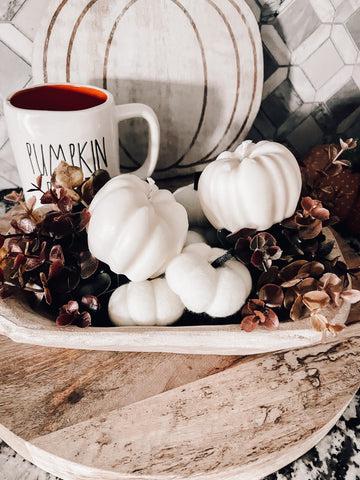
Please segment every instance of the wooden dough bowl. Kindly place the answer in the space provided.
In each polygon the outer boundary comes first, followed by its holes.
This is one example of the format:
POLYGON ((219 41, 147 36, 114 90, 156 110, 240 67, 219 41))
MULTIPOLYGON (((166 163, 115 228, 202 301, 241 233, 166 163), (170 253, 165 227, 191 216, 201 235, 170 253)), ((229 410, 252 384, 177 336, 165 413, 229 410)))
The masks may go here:
MULTIPOLYGON (((60 327, 55 324, 53 319, 47 318, 32 309, 25 301, 15 297, 11 297, 0 302, 0 333, 5 335, 17 342, 54 347, 112 351, 164 352, 198 354, 242 355, 255 354, 314 345, 322 342, 322 334, 312 328, 309 318, 295 322, 290 321, 281 323, 278 330, 270 330, 260 327, 250 333, 241 330, 240 323, 225 325, 212 325, 152 327, 92 327, 84 329, 74 326, 60 327)), ((329 317, 335 323, 345 323, 350 310, 350 305, 344 302, 340 309, 330 313, 329 317)), ((347 327, 338 337, 342 339, 351 337, 356 326, 347 327)), ((336 245, 336 254, 341 253, 341 249, 336 245)), ((328 341, 334 341, 331 335, 328 341)))

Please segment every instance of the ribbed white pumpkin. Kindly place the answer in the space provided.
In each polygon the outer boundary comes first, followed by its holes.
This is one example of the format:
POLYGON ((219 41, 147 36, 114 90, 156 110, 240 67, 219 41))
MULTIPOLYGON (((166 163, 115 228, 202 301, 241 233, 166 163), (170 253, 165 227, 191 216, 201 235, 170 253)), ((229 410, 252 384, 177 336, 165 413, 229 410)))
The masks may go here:
POLYGON ((184 306, 180 299, 169 287, 165 278, 154 278, 156 279, 139 282, 131 282, 121 286, 114 291, 109 300, 108 309, 109 317, 114 324, 119 326, 126 325, 167 325, 175 322, 184 313, 184 306))
POLYGON ((209 223, 203 212, 200 202, 197 190, 194 189, 194 184, 190 184, 179 188, 174 193, 176 201, 183 205, 187 212, 190 226, 204 226, 209 225, 209 223))
POLYGON ((187 214, 183 206, 176 202, 172 193, 167 190, 160 190, 153 182, 149 183, 131 174, 124 174, 113 178, 97 193, 91 203, 89 208, 91 216, 88 228, 88 242, 91 253, 100 260, 108 264, 113 272, 126 275, 131 281, 142 281, 164 273, 167 263, 180 252, 184 244, 188 228, 187 214))
POLYGON ((170 287, 181 299, 187 309, 196 313, 206 313, 213 317, 225 317, 236 313, 244 304, 251 290, 252 283, 251 276, 247 268, 241 263, 234 259, 230 259, 222 266, 215 268, 210 264, 227 251, 219 248, 212 248, 205 243, 189 244, 181 253, 170 262, 166 270, 166 278, 170 287))
POLYGON ((205 168, 200 177, 198 187, 199 199, 203 210, 210 223, 217 229, 224 228, 232 232, 247 227, 253 227, 259 230, 265 230, 293 214, 297 205, 301 190, 301 173, 297 162, 293 154, 284 146, 276 142, 262 141, 255 143, 251 141, 243 141, 234 152, 224 152, 205 168))

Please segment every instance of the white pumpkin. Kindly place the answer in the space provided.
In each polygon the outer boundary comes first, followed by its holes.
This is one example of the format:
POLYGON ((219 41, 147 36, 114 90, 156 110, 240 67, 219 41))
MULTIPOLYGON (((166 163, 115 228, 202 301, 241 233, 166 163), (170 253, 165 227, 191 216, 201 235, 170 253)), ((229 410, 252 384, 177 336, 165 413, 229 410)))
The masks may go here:
POLYGON ((184 247, 191 244, 196 243, 202 243, 202 242, 206 243, 205 240, 204 236, 199 232, 195 230, 188 230, 188 231, 184 245, 184 247))
POLYGON ((171 261, 166 270, 166 278, 170 287, 181 299, 187 309, 196 313, 206 313, 213 317, 225 317, 236 313, 244 304, 251 290, 252 283, 251 276, 247 268, 235 259, 231 259, 216 269, 211 265, 213 261, 225 254, 225 250, 218 248, 212 248, 204 243, 190 244, 183 249, 182 253, 171 261))
POLYGON ((190 184, 177 189, 174 194, 176 201, 183 205, 187 212, 190 226, 205 226, 210 225, 202 209, 199 198, 197 190, 194 189, 194 184, 190 184))
POLYGON ((160 190, 153 182, 149 183, 131 174, 124 174, 113 178, 97 193, 91 203, 89 208, 91 216, 88 228, 88 242, 90 252, 98 259, 108 264, 113 272, 126 275, 131 281, 142 281, 152 277, 156 277, 164 273, 167 263, 180 252, 184 244, 188 228, 187 214, 183 206, 176 202, 172 193, 167 190, 160 190))
POLYGON ((260 231, 266 229, 292 215, 296 208, 301 190, 301 173, 297 162, 293 154, 284 146, 276 142, 262 141, 255 143, 251 141, 243 141, 234 152, 224 152, 205 168, 200 177, 198 187, 199 199, 204 213, 212 225, 217 229, 224 228, 232 232, 236 231, 242 228, 255 228, 260 231))
POLYGON ((175 322, 184 313, 184 306, 180 299, 169 287, 165 278, 158 278, 139 282, 131 282, 118 287, 112 294, 109 301, 108 308, 109 317, 114 324, 119 326, 128 325, 167 325, 175 322))

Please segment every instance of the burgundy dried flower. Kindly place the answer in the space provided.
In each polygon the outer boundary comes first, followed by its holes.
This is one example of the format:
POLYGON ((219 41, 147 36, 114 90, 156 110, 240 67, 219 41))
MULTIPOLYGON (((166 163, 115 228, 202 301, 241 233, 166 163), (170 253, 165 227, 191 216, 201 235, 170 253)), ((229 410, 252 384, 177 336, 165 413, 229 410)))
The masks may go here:
POLYGON ((308 196, 301 199, 301 203, 302 211, 297 211, 293 216, 280 223, 286 228, 298 230, 298 233, 300 240, 310 240, 315 238, 322 232, 323 222, 329 220, 330 216, 330 212, 322 206, 322 203, 308 196))
POLYGON ((63 305, 59 310, 59 314, 56 320, 57 325, 64 326, 72 324, 84 328, 91 324, 91 316, 89 312, 85 311, 80 313, 79 310, 79 303, 71 299, 67 304, 63 305))
POLYGON ((252 229, 242 229, 237 232, 228 236, 229 239, 237 239, 233 250, 235 258, 246 264, 251 264, 260 270, 267 271, 271 266, 273 261, 278 259, 282 256, 282 251, 278 245, 274 236, 267 232, 256 233, 256 231, 252 229))
POLYGON ((257 299, 250 299, 247 303, 242 309, 241 314, 243 317, 241 324, 241 327, 244 331, 249 332, 253 331, 259 324, 263 324, 267 329, 278 329, 279 321, 278 317, 274 311, 266 305, 264 301, 257 299))

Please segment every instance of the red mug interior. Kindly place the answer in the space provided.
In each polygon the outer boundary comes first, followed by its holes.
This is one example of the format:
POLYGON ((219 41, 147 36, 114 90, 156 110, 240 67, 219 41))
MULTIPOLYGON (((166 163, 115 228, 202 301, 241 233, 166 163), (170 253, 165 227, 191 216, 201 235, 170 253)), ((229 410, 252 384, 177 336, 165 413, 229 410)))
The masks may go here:
POLYGON ((108 98, 105 92, 91 87, 70 85, 66 84, 59 84, 57 85, 45 85, 29 88, 16 93, 9 99, 12 106, 23 109, 54 111, 73 111, 87 109, 97 106, 105 102, 108 98))

